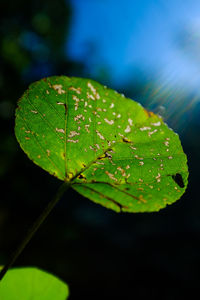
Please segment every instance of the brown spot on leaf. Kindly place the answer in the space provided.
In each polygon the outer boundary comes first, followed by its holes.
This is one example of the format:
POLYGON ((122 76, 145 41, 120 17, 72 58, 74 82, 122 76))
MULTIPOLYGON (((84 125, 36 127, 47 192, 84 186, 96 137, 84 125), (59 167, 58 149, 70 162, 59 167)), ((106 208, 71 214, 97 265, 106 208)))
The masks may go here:
POLYGON ((149 111, 146 109, 144 109, 144 111, 147 116, 148 117, 152 117, 156 115, 152 112, 150 111, 149 111))
POLYGON ((80 179, 86 179, 86 177, 82 174, 81 174, 77 177, 80 179))
POLYGON ((125 136, 122 140, 124 141, 122 142, 128 143, 132 143, 132 141, 128 140, 125 136))

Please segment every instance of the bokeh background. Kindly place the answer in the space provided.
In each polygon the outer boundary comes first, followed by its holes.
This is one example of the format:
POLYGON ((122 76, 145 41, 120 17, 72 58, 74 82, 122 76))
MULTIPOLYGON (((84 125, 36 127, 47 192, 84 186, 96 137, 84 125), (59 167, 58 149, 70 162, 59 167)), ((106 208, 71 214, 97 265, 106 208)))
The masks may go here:
POLYGON ((26 231, 58 189, 60 182, 32 163, 21 150, 14 137, 14 113, 17 101, 31 82, 47 76, 56 75, 65 75, 92 78, 138 101, 147 108, 162 115, 164 119, 180 136, 184 150, 187 154, 190 173, 188 189, 181 200, 157 213, 139 214, 118 214, 93 203, 79 195, 74 191, 67 192, 16 262, 15 266, 37 266, 60 277, 70 285, 71 294, 70 299, 161 299, 181 299, 195 291, 199 293, 200 255, 200 200, 199 193, 200 139, 200 0, 73 0, 69 1, 59 0, 0 0, 0 7, 0 179, 1 183, 0 198, 0 264, 4 264, 26 231))

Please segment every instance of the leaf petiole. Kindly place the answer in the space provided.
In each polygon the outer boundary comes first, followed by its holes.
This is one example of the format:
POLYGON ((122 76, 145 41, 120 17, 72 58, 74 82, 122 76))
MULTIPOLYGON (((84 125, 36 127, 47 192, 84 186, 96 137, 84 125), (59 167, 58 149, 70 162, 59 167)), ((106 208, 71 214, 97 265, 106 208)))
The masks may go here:
POLYGON ((39 216, 27 232, 25 236, 21 242, 11 256, 10 260, 8 262, 3 268, 0 273, 0 280, 4 277, 9 268, 13 265, 16 260, 36 232, 48 216, 52 210, 61 198, 65 192, 71 185, 72 184, 68 182, 64 182, 59 188, 55 196, 48 204, 44 209, 40 216, 39 216))

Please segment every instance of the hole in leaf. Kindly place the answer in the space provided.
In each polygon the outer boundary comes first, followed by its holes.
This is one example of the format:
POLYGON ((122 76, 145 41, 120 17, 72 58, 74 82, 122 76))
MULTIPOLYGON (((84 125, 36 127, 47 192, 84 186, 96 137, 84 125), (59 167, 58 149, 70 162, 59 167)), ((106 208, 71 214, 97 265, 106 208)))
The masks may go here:
POLYGON ((185 185, 184 184, 183 179, 181 174, 177 173, 174 175, 172 175, 173 180, 180 186, 178 187, 184 188, 185 185))

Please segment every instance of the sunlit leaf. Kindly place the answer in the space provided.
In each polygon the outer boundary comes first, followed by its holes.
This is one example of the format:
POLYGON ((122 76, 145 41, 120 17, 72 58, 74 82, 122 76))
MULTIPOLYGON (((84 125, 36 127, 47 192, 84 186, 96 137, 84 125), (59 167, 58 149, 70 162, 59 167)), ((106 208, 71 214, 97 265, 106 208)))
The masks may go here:
POLYGON ((47 78, 32 84, 19 101, 16 113, 16 125, 15 130, 18 141, 25 152, 35 163, 53 175, 62 180, 71 182, 73 188, 86 197, 106 207, 118 211, 136 212, 151 211, 156 211, 165 206, 174 202, 181 197, 187 185, 188 170, 186 156, 183 151, 178 135, 168 128, 161 118, 153 113, 146 110, 138 103, 92 80, 62 76, 47 78))
POLYGON ((69 289, 67 285, 62 281, 53 275, 38 269, 30 267, 31 268, 20 268, 10 269, 0 283, 0 300, 26 300, 30 299, 33 300, 38 300, 40 299, 45 300, 66 300, 69 295, 69 289))

